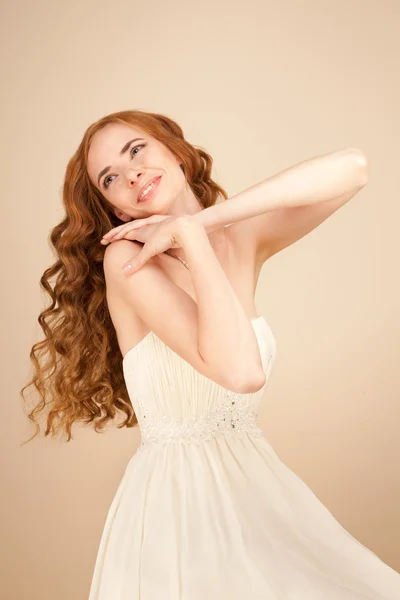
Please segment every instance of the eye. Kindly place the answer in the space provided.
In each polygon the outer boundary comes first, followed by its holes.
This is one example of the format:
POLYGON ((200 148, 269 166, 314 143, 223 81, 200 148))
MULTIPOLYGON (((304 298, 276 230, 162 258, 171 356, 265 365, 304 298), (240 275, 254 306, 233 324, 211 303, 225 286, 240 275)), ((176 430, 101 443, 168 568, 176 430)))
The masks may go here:
MULTIPOLYGON (((113 176, 110 175, 103 179, 103 188, 107 189, 109 186, 108 179, 113 176)), ((136 145, 138 146, 133 146, 130 151, 130 155, 133 156, 137 154, 137 151, 135 154, 134 150, 135 150, 144 146, 145 145, 136 145)))

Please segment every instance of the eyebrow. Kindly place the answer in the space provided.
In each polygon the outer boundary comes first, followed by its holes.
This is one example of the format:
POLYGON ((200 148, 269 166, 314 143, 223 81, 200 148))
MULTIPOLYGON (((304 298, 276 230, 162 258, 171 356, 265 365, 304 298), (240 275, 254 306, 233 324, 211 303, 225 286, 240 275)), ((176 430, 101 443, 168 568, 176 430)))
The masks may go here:
MULTIPOLYGON (((120 156, 122 156, 128 149, 132 143, 139 140, 143 140, 144 142, 144 138, 134 138, 126 143, 120 152, 120 156)), ((99 186, 99 184, 101 177, 108 172, 111 168, 111 166, 107 166, 99 173, 97 182, 99 186)))

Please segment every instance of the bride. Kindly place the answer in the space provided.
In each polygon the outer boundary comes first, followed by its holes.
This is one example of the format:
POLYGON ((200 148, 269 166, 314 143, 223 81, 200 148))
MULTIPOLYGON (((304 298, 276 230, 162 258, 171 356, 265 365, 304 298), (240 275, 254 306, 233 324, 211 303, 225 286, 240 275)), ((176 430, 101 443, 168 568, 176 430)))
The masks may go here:
POLYGON ((306 160, 231 197, 211 177, 212 159, 206 151, 188 143, 179 124, 164 115, 133 110, 107 115, 89 127, 67 168, 63 193, 66 217, 53 231, 51 238, 59 260, 41 278, 54 303, 39 318, 47 338, 33 347, 32 354, 38 372, 32 380, 44 399, 29 415, 33 421, 48 407, 46 435, 66 432, 70 441, 72 423, 81 421, 100 431, 118 415, 125 415, 118 427, 140 425, 141 444, 128 463, 106 517, 93 574, 88 600, 243 600, 400 600, 400 575, 347 532, 311 490, 278 456, 259 427, 257 415, 276 358, 277 342, 268 321, 257 315, 254 299, 261 267, 269 258, 308 234, 359 192, 368 182, 368 163, 362 151, 352 147, 306 160), (49 357, 42 367, 39 361, 47 350, 49 357))

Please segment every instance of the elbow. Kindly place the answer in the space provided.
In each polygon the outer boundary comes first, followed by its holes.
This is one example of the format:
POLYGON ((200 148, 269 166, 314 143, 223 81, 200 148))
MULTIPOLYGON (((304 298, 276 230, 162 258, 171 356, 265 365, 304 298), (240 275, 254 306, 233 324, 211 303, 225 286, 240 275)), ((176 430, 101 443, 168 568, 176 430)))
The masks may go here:
POLYGON ((263 388, 266 382, 266 374, 262 371, 257 371, 257 373, 250 377, 248 375, 240 380, 235 382, 233 391, 241 394, 254 393, 258 392, 259 390, 263 388))
POLYGON ((348 151, 354 159, 355 163, 355 168, 357 175, 357 177, 360 187, 364 187, 367 183, 369 178, 369 165, 368 160, 363 152, 357 148, 350 148, 348 151))

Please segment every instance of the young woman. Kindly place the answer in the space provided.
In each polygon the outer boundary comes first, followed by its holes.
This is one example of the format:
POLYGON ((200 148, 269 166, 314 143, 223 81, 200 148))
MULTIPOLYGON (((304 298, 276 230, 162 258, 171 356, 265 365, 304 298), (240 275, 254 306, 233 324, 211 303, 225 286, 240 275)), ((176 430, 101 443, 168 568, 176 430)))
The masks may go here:
POLYGON ((304 161, 230 198, 211 178, 212 159, 204 150, 187 143, 180 127, 167 116, 139 111, 125 111, 106 116, 88 128, 79 147, 67 166, 63 195, 67 217, 53 230, 51 238, 59 259, 42 277, 42 284, 52 298, 52 305, 39 316, 47 338, 31 350, 38 374, 32 380, 44 399, 30 414, 32 421, 49 406, 46 435, 66 431, 71 440, 71 425, 76 421, 92 424, 98 432, 120 412, 126 415, 120 426, 140 425, 141 445, 128 464, 107 515, 93 574, 89 600, 387 600, 400 599, 400 575, 346 531, 304 482, 281 461, 258 426, 257 414, 276 356, 276 340, 265 318, 256 314, 254 299, 260 269, 267 259, 310 232, 353 197, 367 182, 369 167, 361 151, 351 148, 304 161), (48 351, 47 362, 39 366, 39 358, 48 351))

